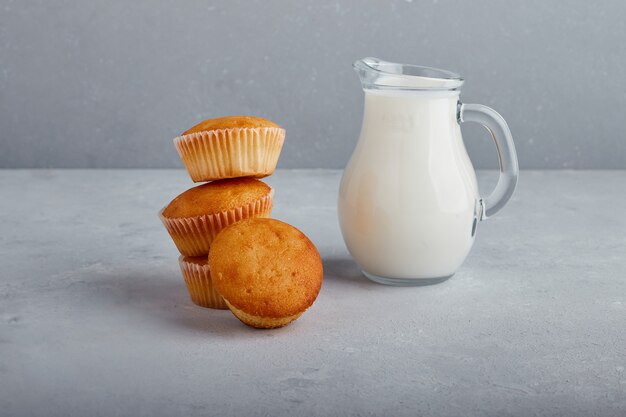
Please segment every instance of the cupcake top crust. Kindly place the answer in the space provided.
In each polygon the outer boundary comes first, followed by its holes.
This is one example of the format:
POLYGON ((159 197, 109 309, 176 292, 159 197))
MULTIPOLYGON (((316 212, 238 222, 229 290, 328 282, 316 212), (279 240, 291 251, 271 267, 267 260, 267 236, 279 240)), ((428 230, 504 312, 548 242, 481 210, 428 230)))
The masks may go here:
POLYGON ((282 128, 274 122, 261 117, 251 116, 229 116, 213 119, 208 119, 197 124, 183 133, 183 135, 204 131, 239 128, 282 128))
POLYGON ((220 232, 212 243, 209 259, 212 280, 217 291, 234 307, 250 315, 272 318, 279 318, 294 315, 302 312, 312 305, 322 287, 323 269, 320 255, 314 245, 301 231, 286 223, 271 218, 254 218, 235 223, 220 232))
POLYGON ((184 192, 172 200, 163 211, 162 215, 167 218, 184 218, 211 214, 244 206, 253 203, 271 195, 272 188, 263 182, 253 178, 235 178, 215 181, 194 187, 184 192))

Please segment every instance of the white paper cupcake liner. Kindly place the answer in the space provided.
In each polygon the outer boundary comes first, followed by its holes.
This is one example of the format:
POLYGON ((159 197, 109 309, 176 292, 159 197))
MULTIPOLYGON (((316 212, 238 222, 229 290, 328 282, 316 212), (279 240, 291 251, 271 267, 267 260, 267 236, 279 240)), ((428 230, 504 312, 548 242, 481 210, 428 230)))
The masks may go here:
POLYGON ((179 263, 184 280, 191 298, 192 302, 200 306, 215 309, 228 309, 227 305, 217 291, 213 287, 208 264, 204 263, 200 264, 189 261, 182 254, 179 258, 179 263))
POLYGON ((196 132, 174 138, 175 146, 192 180, 198 182, 229 178, 244 177, 253 177, 260 178, 271 175, 274 171, 284 142, 285 130, 281 128, 265 127, 267 128, 236 128, 196 132))

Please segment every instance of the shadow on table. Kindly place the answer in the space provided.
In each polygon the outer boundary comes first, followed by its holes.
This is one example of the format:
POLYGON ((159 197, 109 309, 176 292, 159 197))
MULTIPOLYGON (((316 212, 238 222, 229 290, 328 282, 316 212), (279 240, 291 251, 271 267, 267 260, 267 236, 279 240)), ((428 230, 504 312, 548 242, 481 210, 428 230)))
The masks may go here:
POLYGON ((354 261, 348 258, 329 258, 323 260, 324 272, 324 280, 332 280, 337 283, 349 285, 355 287, 364 287, 381 286, 367 279, 354 261))
MULTIPOLYGON (((250 328, 241 323, 236 317, 227 310, 218 310, 199 307, 192 303, 179 271, 170 267, 142 269, 135 267, 120 269, 109 269, 91 273, 79 281, 86 285, 76 285, 72 287, 73 297, 77 297, 92 307, 98 307, 107 311, 121 312, 131 320, 148 325, 164 325, 201 334, 208 334, 227 337, 248 337, 252 333, 262 335, 265 331, 250 328)), ((379 285, 367 280, 353 260, 346 258, 323 259, 324 269, 324 279, 328 282, 332 281, 334 285, 344 285, 353 288, 369 289, 379 285)), ((275 335, 293 330, 298 326, 288 326, 266 333, 275 335)))
POLYGON ((162 324, 192 331, 196 333, 204 333, 232 338, 239 336, 243 337, 252 333, 262 333, 262 331, 250 328, 246 326, 227 310, 219 310, 200 307, 191 302, 184 283, 180 275, 170 270, 151 269, 153 270, 136 270, 112 271, 107 274, 99 274, 86 280, 88 293, 80 295, 94 305, 100 305, 107 309, 127 312, 129 318, 145 320, 146 324, 162 324))

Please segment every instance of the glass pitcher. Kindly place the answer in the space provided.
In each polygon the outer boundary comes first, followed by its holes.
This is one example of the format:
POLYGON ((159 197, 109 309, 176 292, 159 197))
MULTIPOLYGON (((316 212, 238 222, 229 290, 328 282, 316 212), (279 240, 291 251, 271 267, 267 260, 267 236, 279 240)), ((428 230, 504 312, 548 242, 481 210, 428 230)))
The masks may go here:
POLYGON ((464 104, 459 101, 459 89, 465 81, 458 75, 445 70, 387 62, 374 58, 365 58, 354 63, 365 93, 364 116, 359 140, 343 175, 339 193, 338 210, 341 229, 347 248, 366 276, 375 282, 392 285, 421 285, 441 282, 454 274, 464 261, 473 244, 478 222, 492 216, 504 206, 513 194, 518 179, 518 164, 512 136, 504 119, 491 108, 476 104, 464 104), (463 143, 460 128, 461 122, 478 122, 489 130, 495 143, 500 163, 500 176, 494 191, 484 199, 479 194, 475 173, 463 143))

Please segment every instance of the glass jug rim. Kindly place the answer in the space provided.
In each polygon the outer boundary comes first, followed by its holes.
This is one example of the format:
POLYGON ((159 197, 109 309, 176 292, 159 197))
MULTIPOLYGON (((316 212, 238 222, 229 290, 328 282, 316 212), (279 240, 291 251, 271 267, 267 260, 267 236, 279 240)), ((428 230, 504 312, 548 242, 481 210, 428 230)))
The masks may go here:
POLYGON ((386 61, 372 57, 367 57, 354 62, 353 67, 359 75, 364 89, 416 90, 443 91, 453 91, 459 89, 465 81, 460 75, 448 70, 418 65, 397 63, 386 61))

